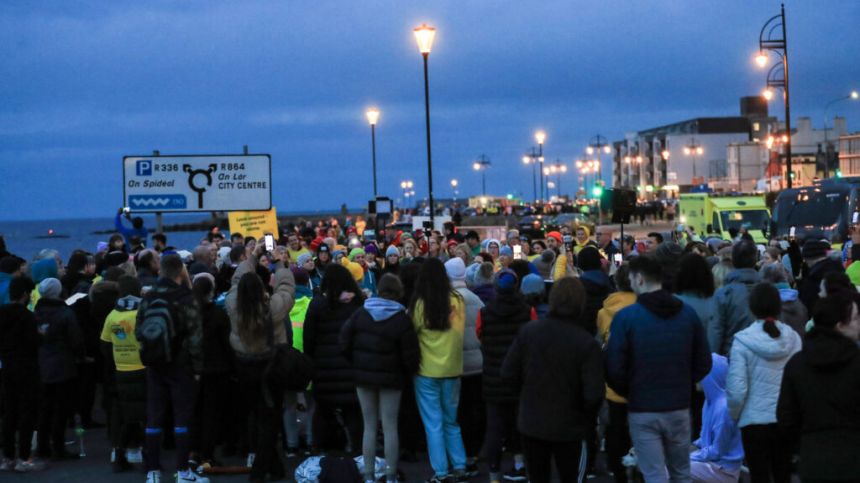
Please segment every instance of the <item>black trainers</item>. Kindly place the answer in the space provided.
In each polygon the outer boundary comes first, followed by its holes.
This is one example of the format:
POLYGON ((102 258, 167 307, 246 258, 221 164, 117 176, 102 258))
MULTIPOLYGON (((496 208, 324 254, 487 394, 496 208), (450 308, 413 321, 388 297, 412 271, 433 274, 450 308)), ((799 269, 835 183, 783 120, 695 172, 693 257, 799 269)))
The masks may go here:
POLYGON ((456 481, 451 475, 439 476, 435 475, 425 481, 425 483, 455 483, 456 481))
POLYGON ((477 462, 467 463, 465 470, 465 474, 468 478, 472 478, 476 477, 480 475, 480 471, 477 462))
POLYGON ((527 481, 528 479, 527 473, 525 467, 518 469, 513 469, 507 472, 503 476, 504 481, 527 481))

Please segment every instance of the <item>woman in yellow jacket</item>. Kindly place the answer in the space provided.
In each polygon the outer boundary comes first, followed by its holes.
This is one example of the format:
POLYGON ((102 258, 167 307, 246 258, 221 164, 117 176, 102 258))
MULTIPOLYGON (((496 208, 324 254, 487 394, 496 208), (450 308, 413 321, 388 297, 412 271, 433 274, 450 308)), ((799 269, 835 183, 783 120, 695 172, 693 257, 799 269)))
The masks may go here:
POLYGON ((410 312, 418 338, 421 352, 420 368, 414 382, 417 403, 425 429, 430 460, 435 475, 427 482, 434 483, 445 481, 451 473, 449 466, 449 455, 454 475, 459 477, 465 474, 467 460, 457 416, 460 388, 460 377, 463 371, 463 347, 465 324, 465 306, 462 298, 452 287, 443 264, 440 259, 430 258, 423 263, 418 276, 410 312))
MULTIPOLYGON (((627 483, 626 470, 621 460, 627 453, 631 445, 627 420, 627 400, 616 393, 607 384, 606 389, 606 395, 609 411, 609 422, 606 429, 606 446, 609 469, 614 473, 616 483, 627 483)), ((614 276, 615 283, 618 291, 611 294, 605 299, 602 309, 598 311, 597 317, 598 333, 601 343, 605 347, 608 342, 611 323, 615 314, 624 308, 636 302, 636 296, 632 291, 630 284, 628 267, 626 263, 618 268, 614 276)))

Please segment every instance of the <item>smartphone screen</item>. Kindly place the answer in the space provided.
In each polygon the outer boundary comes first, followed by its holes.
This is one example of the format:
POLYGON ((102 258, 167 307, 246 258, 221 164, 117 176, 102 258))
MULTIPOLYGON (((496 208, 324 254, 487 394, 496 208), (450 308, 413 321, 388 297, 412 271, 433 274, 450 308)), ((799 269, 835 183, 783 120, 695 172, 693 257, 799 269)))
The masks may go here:
POLYGON ((264 236, 265 248, 268 253, 269 252, 273 251, 275 246, 274 239, 273 235, 269 234, 268 234, 264 236))
POLYGON ((794 226, 791 226, 789 232, 789 236, 793 238, 794 237, 795 237, 796 230, 794 226))
POLYGON ((853 214, 852 219, 852 224, 857 224, 859 221, 860 223, 860 212, 856 212, 856 210, 853 214))
POLYGON ((522 247, 519 245, 514 245, 513 248, 513 258, 518 260, 522 258, 522 247))
POLYGON ((614 263, 617 265, 615 266, 620 266, 622 262, 622 255, 621 253, 617 253, 613 255, 614 263))

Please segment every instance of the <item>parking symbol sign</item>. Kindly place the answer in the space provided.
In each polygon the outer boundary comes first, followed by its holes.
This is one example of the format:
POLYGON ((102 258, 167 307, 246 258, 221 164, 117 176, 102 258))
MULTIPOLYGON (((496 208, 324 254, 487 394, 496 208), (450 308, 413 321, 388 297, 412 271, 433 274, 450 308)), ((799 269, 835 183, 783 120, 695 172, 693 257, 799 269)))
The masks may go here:
POLYGON ((152 176, 152 160, 138 160, 136 164, 136 176, 152 176))

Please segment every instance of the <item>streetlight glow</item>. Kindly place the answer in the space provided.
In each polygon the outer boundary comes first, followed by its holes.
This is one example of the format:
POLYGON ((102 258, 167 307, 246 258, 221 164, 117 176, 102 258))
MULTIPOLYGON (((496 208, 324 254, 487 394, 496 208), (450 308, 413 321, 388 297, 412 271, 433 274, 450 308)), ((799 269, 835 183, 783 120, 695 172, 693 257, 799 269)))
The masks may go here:
POLYGON ((859 91, 851 91, 850 96, 851 99, 856 99, 860 98, 860 93, 857 92, 859 91))
POLYGON ((544 143, 546 139, 546 134, 544 131, 540 130, 535 133, 535 138, 538 144, 544 144, 544 143))
POLYGON ((766 88, 762 93, 762 97, 763 97, 768 101, 772 100, 774 96, 773 90, 769 88, 766 88))
POLYGON ((587 154, 591 155, 592 153, 593 155, 594 151, 593 147, 589 146, 586 149, 587 154))
POLYGON ((766 67, 766 66, 768 62, 768 57, 766 53, 767 52, 761 51, 755 56, 755 60, 759 67, 762 68, 766 67))
POLYGON ((476 171, 479 171, 481 169, 481 165, 479 163, 475 162, 473 165, 473 169, 476 171))
POLYGON ((696 148, 696 152, 698 155, 702 155, 703 153, 703 148, 700 146, 696 148))
POLYGON ((604 153, 608 154, 611 153, 611 149, 608 145, 604 147, 604 153))
POLYGON ((375 126, 377 123, 380 115, 380 111, 377 108, 373 107, 366 110, 366 116, 368 121, 370 125, 375 126))
POLYGON ((422 26, 415 28, 414 31, 415 38, 418 45, 419 50, 422 54, 427 55, 431 52, 433 42, 435 38, 436 30, 435 28, 427 26, 426 24, 422 24, 422 26))
POLYGON ((530 159, 529 156, 523 156, 522 160, 524 164, 528 164, 530 163, 530 159))
POLYGON ((686 155, 690 155, 691 153, 691 149, 689 147, 685 147, 684 150, 684 154, 686 155))
POLYGON ((456 188, 458 185, 458 180, 456 179, 452 179, 450 183, 451 183, 451 186, 456 188))
POLYGON ((664 160, 665 160, 669 158, 670 154, 669 150, 665 149, 661 151, 661 155, 664 160))

